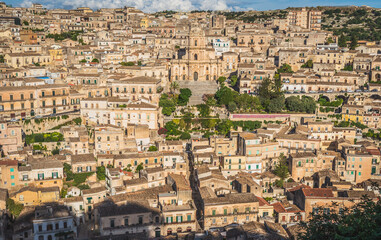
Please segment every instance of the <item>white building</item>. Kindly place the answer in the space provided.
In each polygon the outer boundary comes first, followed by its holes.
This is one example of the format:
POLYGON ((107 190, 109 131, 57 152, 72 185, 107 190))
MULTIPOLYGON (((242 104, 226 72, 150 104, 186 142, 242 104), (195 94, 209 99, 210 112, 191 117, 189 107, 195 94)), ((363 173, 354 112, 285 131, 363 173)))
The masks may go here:
POLYGON ((76 238, 77 234, 77 227, 73 216, 70 216, 69 212, 66 206, 54 205, 48 206, 36 207, 35 213, 35 217, 32 221, 33 225, 33 240, 57 240, 66 237, 68 239, 72 238, 76 238))
POLYGON ((229 40, 213 39, 213 47, 215 50, 216 57, 217 56, 222 56, 223 53, 231 51, 230 50, 230 42, 229 40))

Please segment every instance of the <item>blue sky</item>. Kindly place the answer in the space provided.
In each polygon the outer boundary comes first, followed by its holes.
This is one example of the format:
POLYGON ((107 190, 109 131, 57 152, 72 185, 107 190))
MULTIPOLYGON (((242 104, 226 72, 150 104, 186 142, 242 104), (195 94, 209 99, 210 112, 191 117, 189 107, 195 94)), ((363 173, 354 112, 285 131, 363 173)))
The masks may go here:
POLYGON ((381 8, 381 0, 359 0, 357 1, 345 0, 267 0, 5 0, 6 3, 15 6, 28 6, 33 2, 39 2, 49 8, 75 8, 81 6, 87 6, 93 8, 110 7, 133 6, 147 12, 166 10, 182 10, 182 11, 198 9, 209 10, 221 10, 225 9, 238 10, 257 10, 280 9, 291 7, 314 6, 324 6, 367 5, 372 7, 381 8))

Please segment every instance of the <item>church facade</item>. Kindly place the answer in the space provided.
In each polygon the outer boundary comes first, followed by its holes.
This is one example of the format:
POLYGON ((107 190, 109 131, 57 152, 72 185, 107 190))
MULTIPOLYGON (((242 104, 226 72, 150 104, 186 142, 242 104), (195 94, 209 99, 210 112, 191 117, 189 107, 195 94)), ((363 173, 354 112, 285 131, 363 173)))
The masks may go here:
POLYGON ((221 75, 222 71, 222 60, 215 55, 215 51, 213 47, 208 45, 205 36, 205 32, 201 29, 197 27, 191 27, 188 38, 188 46, 184 49, 179 49, 176 54, 175 58, 171 62, 171 66, 170 77, 171 81, 215 81, 221 75))

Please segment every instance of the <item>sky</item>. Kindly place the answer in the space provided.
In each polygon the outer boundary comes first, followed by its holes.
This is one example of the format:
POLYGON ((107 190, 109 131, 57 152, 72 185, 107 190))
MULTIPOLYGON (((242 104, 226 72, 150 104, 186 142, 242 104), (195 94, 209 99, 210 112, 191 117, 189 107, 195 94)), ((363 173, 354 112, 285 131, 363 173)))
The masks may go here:
POLYGON ((367 5, 372 7, 381 8, 381 0, 359 0, 355 1, 351 0, 0 0, 12 5, 15 6, 29 7, 33 1, 43 4, 47 8, 60 8, 71 9, 79 7, 89 7, 93 9, 104 8, 113 8, 127 6, 135 7, 145 12, 153 12, 167 10, 185 11, 196 10, 230 10, 234 11, 257 10, 283 9, 289 7, 320 6, 338 6, 355 5, 359 6, 363 5, 367 5))

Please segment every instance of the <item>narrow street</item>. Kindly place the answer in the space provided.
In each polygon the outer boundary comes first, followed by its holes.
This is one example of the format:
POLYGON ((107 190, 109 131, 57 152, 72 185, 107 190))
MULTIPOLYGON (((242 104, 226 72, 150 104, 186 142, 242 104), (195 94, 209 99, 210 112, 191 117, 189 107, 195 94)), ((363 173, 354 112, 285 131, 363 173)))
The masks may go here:
POLYGON ((192 190, 192 197, 194 201, 195 205, 197 209, 196 213, 196 217, 198 221, 199 225, 201 229, 197 229, 202 231, 203 227, 203 222, 202 201, 201 197, 196 181, 195 175, 194 162, 190 148, 190 144, 188 144, 187 147, 188 158, 189 170, 189 180, 192 190))

